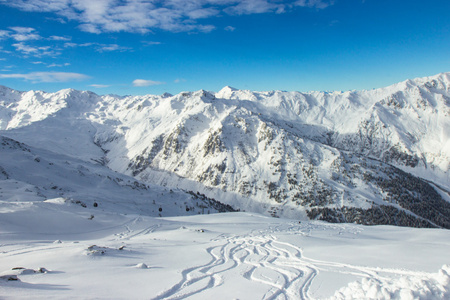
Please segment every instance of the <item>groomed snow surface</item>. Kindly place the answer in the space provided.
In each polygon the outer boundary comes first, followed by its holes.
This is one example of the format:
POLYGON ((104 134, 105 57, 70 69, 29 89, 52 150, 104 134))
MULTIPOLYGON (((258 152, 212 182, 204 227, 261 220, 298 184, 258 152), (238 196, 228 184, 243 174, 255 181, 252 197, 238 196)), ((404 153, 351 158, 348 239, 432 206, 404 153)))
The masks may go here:
POLYGON ((450 259, 448 250, 450 246, 450 231, 438 229, 420 229, 384 226, 363 226, 351 224, 334 224, 273 218, 244 212, 174 217, 153 217, 102 210, 92 207, 84 208, 59 199, 52 199, 45 201, 2 201, 0 212, 0 299, 9 299, 228 299, 450 299, 450 259))

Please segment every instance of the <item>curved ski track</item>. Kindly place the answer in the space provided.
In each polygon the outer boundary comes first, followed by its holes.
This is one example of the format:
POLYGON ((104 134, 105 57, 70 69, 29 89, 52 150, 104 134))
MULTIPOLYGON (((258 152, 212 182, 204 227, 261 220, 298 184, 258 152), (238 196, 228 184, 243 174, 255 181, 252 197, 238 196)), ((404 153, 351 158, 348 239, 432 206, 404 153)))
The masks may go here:
POLYGON ((181 279, 171 287, 154 298, 154 300, 171 299, 182 299, 193 297, 202 298, 201 293, 208 289, 218 287, 223 284, 226 279, 232 276, 240 276, 245 280, 261 283, 269 288, 261 299, 312 299, 309 290, 314 279, 320 271, 354 275, 355 277, 372 279, 378 282, 382 282, 393 276, 426 276, 427 272, 418 272, 401 269, 380 268, 361 266, 329 261, 323 261, 304 257, 300 248, 289 243, 280 241, 272 235, 256 235, 228 237, 214 241, 223 243, 219 245, 210 247, 206 249, 211 258, 209 262, 203 265, 191 267, 181 271, 181 279))
POLYGON ((261 283, 270 287, 262 299, 308 299, 308 289, 318 270, 302 260, 301 249, 288 243, 277 241, 275 237, 270 236, 233 237, 227 238, 224 244, 207 248, 207 252, 211 256, 211 260, 206 264, 186 269, 181 272, 182 277, 180 281, 153 299, 180 299, 195 295, 207 289, 219 286, 223 283, 223 274, 228 271, 238 272, 244 279, 261 283))
MULTIPOLYGON (((248 281, 266 288, 260 298, 277 300, 286 299, 311 299, 310 287, 315 278, 321 271, 352 275, 356 277, 371 279, 381 283, 387 281, 394 276, 407 276, 424 278, 431 273, 412 271, 403 269, 381 268, 354 265, 330 261, 325 261, 304 257, 301 247, 279 240, 273 235, 282 230, 276 226, 265 230, 254 230, 251 234, 235 236, 220 235, 211 241, 212 245, 206 251, 210 257, 209 262, 198 266, 189 267, 181 271, 181 279, 169 288, 153 298, 154 300, 195 298, 199 299, 204 298, 203 292, 224 285, 231 278, 241 277, 241 280, 248 281)), ((114 241, 127 240, 156 231, 163 224, 153 224, 149 226, 141 223, 143 218, 137 217, 119 226, 125 227, 125 231, 115 234, 114 241)), ((58 249, 62 246, 40 240, 27 245, 17 244, 5 244, 0 246, 5 247, 15 246, 16 249, 4 250, 0 253, 4 256, 14 256, 58 249)), ((302 231, 296 226, 295 234, 309 235, 312 226, 305 226, 302 231)), ((283 230, 289 233, 293 227, 283 230)))

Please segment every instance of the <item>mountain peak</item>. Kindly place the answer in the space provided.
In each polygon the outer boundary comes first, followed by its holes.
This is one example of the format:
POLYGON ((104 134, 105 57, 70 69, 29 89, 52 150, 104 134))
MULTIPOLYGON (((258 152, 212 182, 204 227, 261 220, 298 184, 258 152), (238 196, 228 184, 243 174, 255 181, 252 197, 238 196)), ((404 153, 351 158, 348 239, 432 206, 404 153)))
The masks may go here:
POLYGON ((166 92, 162 94, 161 95, 162 98, 167 98, 172 97, 174 96, 170 93, 166 92))
POLYGON ((224 86, 220 91, 216 93, 216 97, 219 98, 232 98, 232 97, 235 93, 241 91, 238 89, 234 88, 230 86, 224 86))
POLYGON ((239 90, 235 88, 230 86, 226 86, 222 88, 221 91, 237 91, 239 90))

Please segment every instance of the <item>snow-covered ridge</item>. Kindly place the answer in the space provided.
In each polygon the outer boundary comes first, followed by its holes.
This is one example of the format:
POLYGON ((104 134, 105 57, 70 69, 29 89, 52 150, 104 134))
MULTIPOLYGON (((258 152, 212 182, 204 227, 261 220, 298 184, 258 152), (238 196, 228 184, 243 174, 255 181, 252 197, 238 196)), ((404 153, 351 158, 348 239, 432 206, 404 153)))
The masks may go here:
POLYGON ((185 92, 175 95, 152 95, 119 97, 112 95, 100 96, 93 93, 69 89, 54 93, 34 92, 18 92, 4 87, 0 87, 0 134, 32 146, 86 161, 101 162, 110 169, 136 178, 141 181, 198 191, 239 208, 279 216, 303 218, 307 216, 337 221, 355 221, 366 218, 367 212, 373 215, 396 215, 388 220, 373 219, 366 222, 418 226, 426 219, 429 226, 447 226, 447 220, 438 221, 421 212, 432 201, 446 213, 450 187, 450 72, 433 76, 409 80, 383 88, 369 91, 325 92, 254 92, 226 87, 217 93, 205 91, 185 92), (424 206, 416 207, 406 197, 410 192, 413 196, 424 206), (399 184, 406 179, 411 185, 399 184))

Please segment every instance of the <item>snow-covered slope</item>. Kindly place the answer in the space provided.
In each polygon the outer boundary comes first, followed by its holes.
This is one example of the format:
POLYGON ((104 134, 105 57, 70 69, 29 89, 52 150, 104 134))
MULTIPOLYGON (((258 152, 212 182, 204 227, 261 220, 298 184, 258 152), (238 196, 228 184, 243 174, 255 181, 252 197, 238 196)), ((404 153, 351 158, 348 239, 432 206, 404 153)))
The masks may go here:
MULTIPOLYGON (((203 195, 188 191, 175 190, 140 182, 131 177, 117 173, 97 163, 88 162, 46 150, 36 149, 8 138, 0 136, 0 201, 2 213, 12 212, 25 209, 29 210, 32 216, 32 207, 44 203, 60 204, 62 206, 77 206, 81 209, 78 213, 86 219, 93 219, 98 211, 116 211, 124 214, 131 213, 152 216, 174 216, 233 211, 231 208, 203 195)), ((2 215, 4 220, 15 214, 2 215)), ((50 223, 57 224, 61 218, 57 218, 50 223)), ((74 224, 66 223, 67 227, 76 228, 74 224)), ((46 232, 51 232, 53 228, 48 228, 46 232)))
POLYGON ((159 96, 154 95, 121 97, 113 96, 99 96, 89 92, 65 90, 52 94, 31 91, 22 93, 4 87, 0 88, 0 134, 33 147, 106 167, 121 174, 135 177, 138 181, 199 192, 240 209, 285 217, 301 218, 319 218, 335 222, 360 222, 366 224, 389 224, 415 226, 438 226, 450 228, 450 140, 450 73, 443 73, 435 76, 410 80, 377 90, 327 93, 319 92, 306 93, 294 92, 250 92, 226 87, 217 93, 201 91, 159 96))
POLYGON ((1 299, 253 299, 428 299, 450 299, 450 270, 448 252, 450 244, 450 231, 441 229, 423 229, 386 226, 365 226, 353 224, 332 224, 316 221, 299 222, 294 220, 277 219, 249 213, 232 213, 163 218, 132 214, 124 214, 112 207, 94 212, 96 218, 89 220, 85 214, 87 208, 67 204, 55 198, 44 201, 23 201, 4 203, 0 206, 0 294, 1 299))

